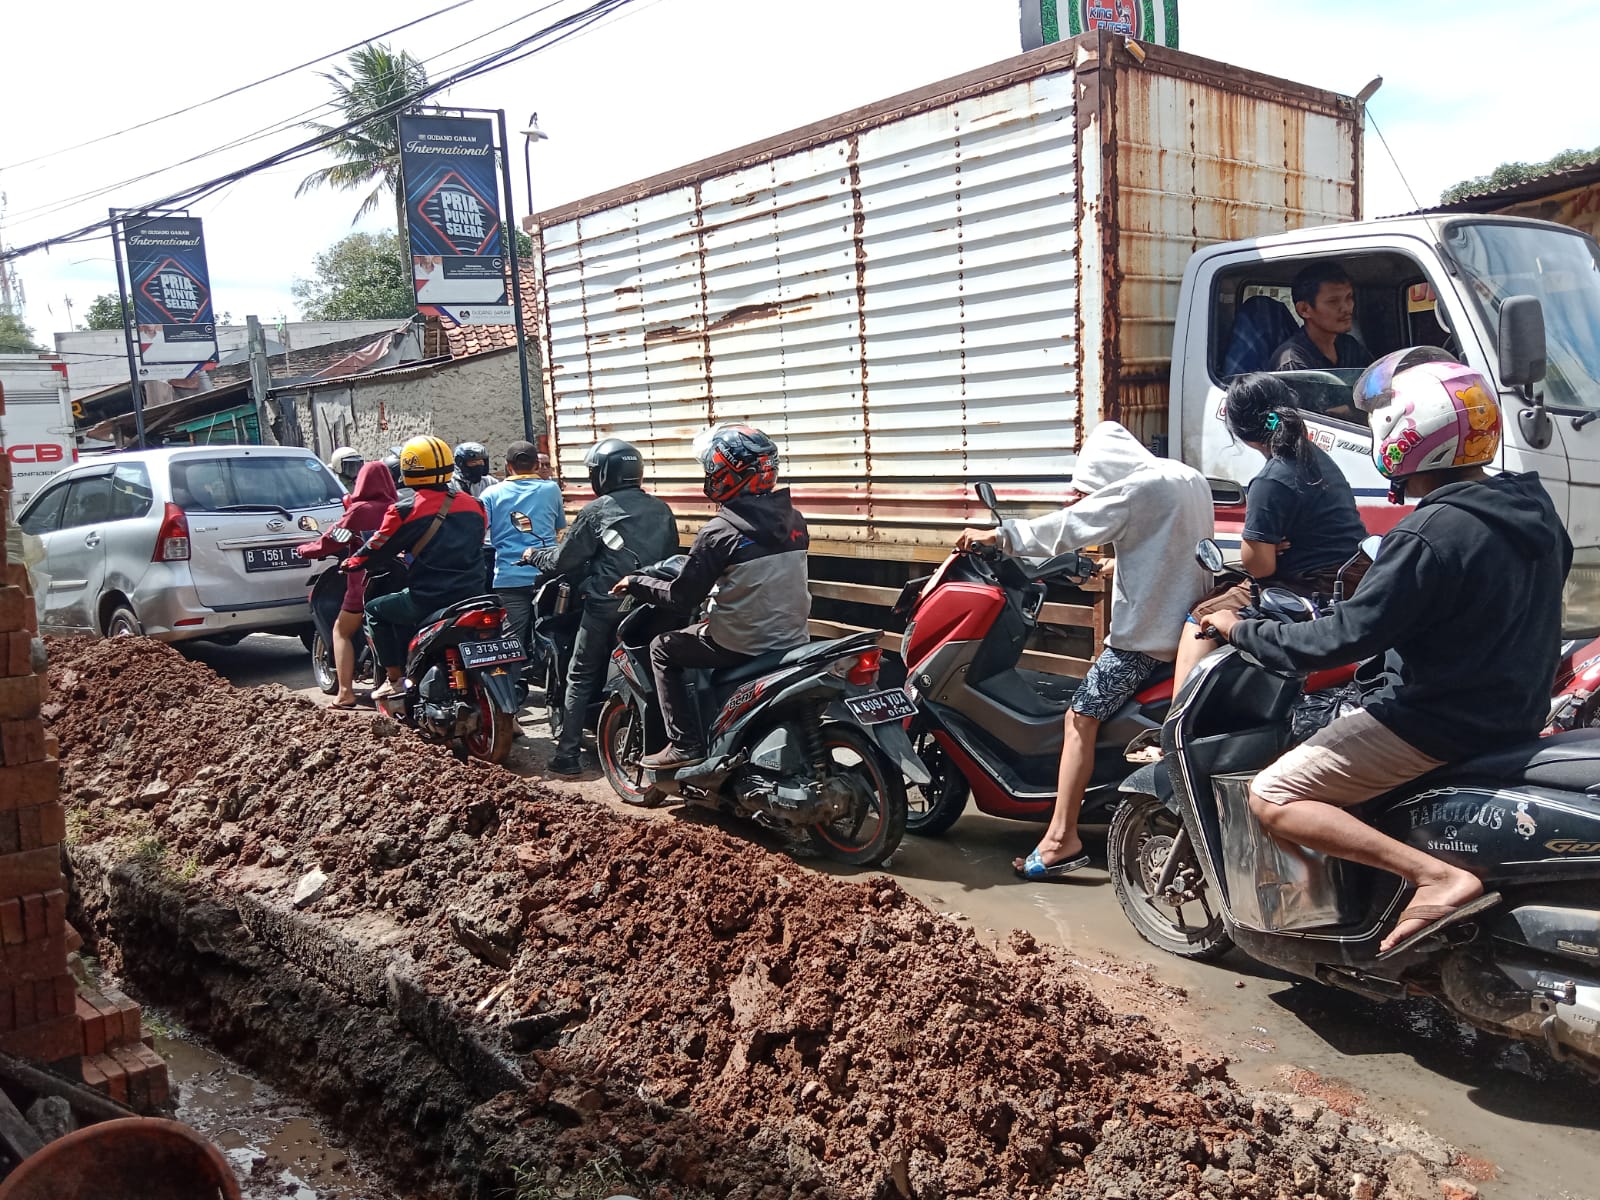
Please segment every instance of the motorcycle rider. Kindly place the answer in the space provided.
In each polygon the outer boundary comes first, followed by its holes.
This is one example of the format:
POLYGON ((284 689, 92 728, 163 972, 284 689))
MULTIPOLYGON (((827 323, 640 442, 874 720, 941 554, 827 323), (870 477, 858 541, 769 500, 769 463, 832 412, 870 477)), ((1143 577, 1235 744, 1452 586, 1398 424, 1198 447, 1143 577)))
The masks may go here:
POLYGON ((480 443, 467 441, 456 445, 452 450, 455 466, 451 481, 452 486, 477 498, 488 488, 501 481, 489 472, 489 458, 487 449, 480 443))
POLYGON ((354 487, 365 460, 361 453, 350 447, 345 446, 334 449, 328 461, 328 466, 348 489, 354 487))
POLYGON ((340 569, 353 572, 410 552, 412 556, 408 588, 376 598, 366 605, 367 629, 377 658, 387 677, 371 695, 375 701, 398 692, 409 642, 421 622, 431 613, 482 593, 483 575, 482 547, 488 522, 478 499, 450 487, 453 459, 449 446, 437 437, 421 436, 406 441, 399 455, 404 482, 414 493, 391 504, 378 531, 363 550, 347 559, 340 569))
POLYGON ((521 440, 511 443, 506 452, 507 478, 479 497, 489 517, 489 531, 494 558, 492 585, 504 604, 513 631, 527 644, 532 615, 538 570, 528 564, 528 552, 556 545, 558 532, 567 526, 559 485, 537 474, 539 454, 534 444, 521 440))
POLYGON ((1435 357, 1421 348, 1380 358, 1355 384, 1354 402, 1370 415, 1375 465, 1391 482, 1391 501, 1417 504, 1387 535, 1358 592, 1326 618, 1290 626, 1219 611, 1201 622, 1275 671, 1310 671, 1395 650, 1401 665, 1359 711, 1336 719, 1259 774, 1250 788, 1250 809, 1274 838, 1401 875, 1416 891, 1380 948, 1385 951, 1427 937, 1475 912, 1484 887, 1476 876, 1380 833, 1347 809, 1452 761, 1536 737, 1546 717, 1560 639, 1562 593, 1573 547, 1536 473, 1486 475, 1499 449, 1501 419, 1493 384, 1461 363, 1417 360, 1435 357))
POLYGON ((1203 476, 1183 463, 1155 457, 1122 425, 1107 421, 1094 426, 1080 449, 1071 484, 1075 496, 1060 511, 1032 520, 1006 520, 998 530, 966 529, 959 538, 959 547, 995 546, 1008 555, 1048 556, 1107 543, 1115 546, 1110 623, 1103 649, 1072 698, 1066 718, 1055 808, 1048 829, 1028 856, 1012 860, 1016 873, 1029 880, 1059 879, 1089 864, 1077 826, 1084 793, 1091 776, 1099 726, 1126 703, 1160 664, 1175 659, 1177 634, 1190 608, 1205 591, 1210 579, 1193 559, 1195 543, 1213 532, 1211 492, 1203 476))
POLYGON ((780 453, 770 437, 745 423, 721 423, 696 437, 695 452, 705 475, 704 494, 720 507, 697 535, 680 575, 670 582, 628 574, 611 589, 613 595, 629 594, 655 605, 692 611, 708 596, 712 599, 705 621, 658 636, 649 652, 669 745, 641 760, 643 766, 656 771, 674 770, 703 762, 708 751, 698 705, 684 676, 685 669, 729 667, 771 651, 793 648, 808 641, 810 600, 807 579, 808 531, 804 517, 794 508, 788 488, 776 488, 780 453))
MULTIPOLYGON (((345 512, 320 538, 298 545, 295 550, 301 558, 313 559, 336 556, 342 545, 329 536, 333 529, 343 528, 358 534, 373 533, 380 528, 388 510, 399 496, 385 463, 362 463, 352 491, 342 499, 345 512)), ((358 569, 346 572, 345 593, 340 612, 333 627, 333 650, 338 688, 333 707, 352 710, 358 705, 354 689, 355 652, 354 637, 363 622, 366 572, 358 569)))
POLYGON ((674 516, 666 503, 642 490, 644 467, 638 448, 620 438, 605 438, 589 451, 584 463, 596 498, 582 508, 559 546, 525 551, 520 561, 537 570, 566 576, 582 598, 583 612, 568 671, 565 697, 548 697, 548 704, 564 703, 565 718, 554 755, 547 766, 552 774, 571 777, 582 771, 579 754, 587 709, 604 682, 622 613, 611 590, 628 571, 678 553, 679 543, 674 516), (601 536, 613 527, 625 542, 621 550, 606 547, 601 536))

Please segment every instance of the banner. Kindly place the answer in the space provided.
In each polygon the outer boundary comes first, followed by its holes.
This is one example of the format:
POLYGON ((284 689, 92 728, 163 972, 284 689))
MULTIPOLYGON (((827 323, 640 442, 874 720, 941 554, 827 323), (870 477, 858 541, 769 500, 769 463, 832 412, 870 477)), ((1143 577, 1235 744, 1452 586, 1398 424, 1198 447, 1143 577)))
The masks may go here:
POLYGON ((215 364, 218 352, 214 315, 201 224, 199 218, 158 216, 128 216, 123 219, 124 242, 138 341, 141 379, 181 379, 215 364))
POLYGON ((1175 49, 1178 44, 1178 0, 1021 0, 1022 30, 1022 47, 1025 51, 1103 28, 1115 34, 1175 49))
POLYGON ((418 311, 456 325, 511 324, 515 321, 509 301, 503 226, 497 182, 493 122, 482 118, 406 115, 399 117, 401 159, 418 311))

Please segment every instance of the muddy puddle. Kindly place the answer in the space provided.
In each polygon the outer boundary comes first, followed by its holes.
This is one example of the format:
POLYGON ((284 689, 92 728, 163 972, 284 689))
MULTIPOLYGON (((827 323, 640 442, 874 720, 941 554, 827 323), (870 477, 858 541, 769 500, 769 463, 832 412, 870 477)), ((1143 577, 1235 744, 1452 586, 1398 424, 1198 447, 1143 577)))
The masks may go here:
POLYGON ((176 1115, 212 1141, 232 1163, 246 1200, 405 1200, 349 1152, 302 1105, 204 1045, 177 1031, 163 1014, 155 1014, 150 1026, 164 1030, 155 1037, 155 1050, 166 1060, 178 1102, 176 1115))

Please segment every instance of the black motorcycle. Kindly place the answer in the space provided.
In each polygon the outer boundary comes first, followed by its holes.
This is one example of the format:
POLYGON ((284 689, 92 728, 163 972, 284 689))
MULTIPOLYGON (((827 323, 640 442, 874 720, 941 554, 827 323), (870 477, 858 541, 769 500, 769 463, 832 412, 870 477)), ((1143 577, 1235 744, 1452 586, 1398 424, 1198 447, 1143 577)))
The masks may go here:
POLYGON ((507 614, 498 596, 488 593, 459 602, 427 617, 410 643, 401 690, 377 701, 381 711, 419 730, 425 737, 448 745, 459 758, 473 757, 496 764, 505 760, 515 735, 516 683, 526 657, 520 637, 506 631, 507 614))
MULTIPOLYGON (((532 676, 536 683, 542 680, 546 701, 549 732, 552 739, 559 739, 565 719, 565 698, 569 673, 577 635, 584 613, 583 600, 567 576, 554 575, 541 578, 534 594, 531 651, 535 660, 531 665, 532 676)), ((613 681, 591 701, 586 713, 585 729, 595 730, 605 697, 615 685, 613 681)))
MULTIPOLYGON (((1253 776, 1288 748, 1303 680, 1267 669, 1243 652, 1229 646, 1200 663, 1176 698, 1159 737, 1164 760, 1132 775, 1108 836, 1108 861, 1118 901, 1143 938, 1176 955, 1210 960, 1234 945, 1261 962, 1377 1000, 1430 994, 1461 1019, 1490 1032, 1539 1044, 1552 1056, 1600 1071, 1600 729, 1561 733, 1446 766, 1354 809, 1381 831, 1481 877, 1486 895, 1453 918, 1380 953, 1379 942, 1406 904, 1410 888, 1396 876, 1275 842, 1248 812, 1248 787, 1253 776)), ((1291 592, 1264 587, 1252 616, 1287 622, 1316 618, 1317 607, 1291 592)), ((1219 570, 1221 553, 1209 540, 1199 548, 1202 564, 1219 570)))
MULTIPOLYGON (((876 631, 761 655, 739 666, 691 673, 703 728, 709 731, 709 753, 704 763, 661 774, 643 766, 640 759, 667 744, 647 653, 654 636, 691 623, 689 613, 625 601, 630 610, 619 627, 619 645, 613 653, 617 684, 603 704, 596 738, 605 775, 626 802, 651 807, 676 794, 685 802, 752 819, 785 832, 805 832, 822 856, 855 866, 875 866, 891 856, 903 837, 907 807, 903 776, 927 784, 928 776, 902 725, 916 710, 901 689, 876 687, 881 653, 876 631)), ((663 579, 676 578, 684 562, 681 555, 642 572, 663 579)))

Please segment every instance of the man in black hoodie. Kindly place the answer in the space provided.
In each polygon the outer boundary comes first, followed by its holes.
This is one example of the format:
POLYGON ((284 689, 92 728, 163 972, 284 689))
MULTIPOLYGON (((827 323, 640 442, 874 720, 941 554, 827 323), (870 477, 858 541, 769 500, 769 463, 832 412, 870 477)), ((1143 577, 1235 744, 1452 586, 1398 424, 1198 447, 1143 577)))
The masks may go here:
POLYGON ((1384 537, 1380 553, 1358 592, 1326 619, 1291 625, 1219 613, 1201 622, 1272 669, 1308 672, 1395 650, 1402 662, 1398 674, 1358 712, 1336 720, 1258 775, 1251 785, 1250 809, 1275 838, 1399 874, 1415 887, 1415 896, 1381 946, 1386 951, 1457 917, 1483 891, 1479 878, 1382 834, 1345 810, 1439 766, 1535 737, 1546 718, 1560 640, 1561 598, 1573 548, 1536 473, 1485 475, 1499 445, 1500 418, 1491 384, 1464 365, 1433 361, 1411 366, 1399 351, 1374 365, 1355 386, 1356 404, 1371 414, 1376 465, 1392 481, 1391 500, 1412 499, 1418 506, 1384 537))
POLYGON ((808 641, 809 594, 807 578, 808 532, 804 518, 792 505, 788 488, 777 489, 778 449, 769 437, 750 425, 722 423, 697 439, 696 451, 705 474, 704 493, 721 508, 698 533, 679 576, 670 582, 638 576, 623 577, 612 590, 662 606, 692 611, 709 595, 712 601, 706 621, 658 636, 651 645, 651 661, 669 745, 641 761, 652 770, 673 770, 703 762, 707 751, 706 737, 684 675, 685 669, 729 667, 770 651, 795 647, 808 641))

